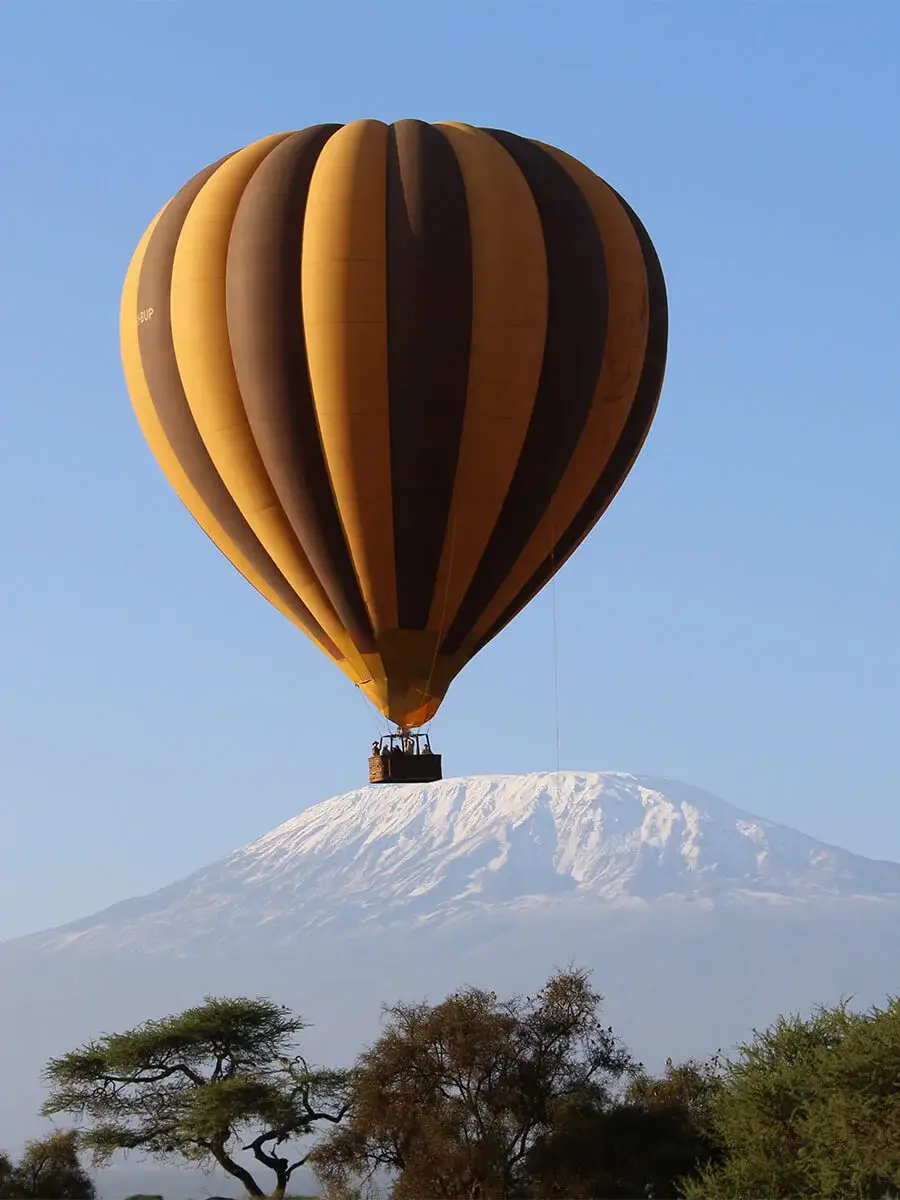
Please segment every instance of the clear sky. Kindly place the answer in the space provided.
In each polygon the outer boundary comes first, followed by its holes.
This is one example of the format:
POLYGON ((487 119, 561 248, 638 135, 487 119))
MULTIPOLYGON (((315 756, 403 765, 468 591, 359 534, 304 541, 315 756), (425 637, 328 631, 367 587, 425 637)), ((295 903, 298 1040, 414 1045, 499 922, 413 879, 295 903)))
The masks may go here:
MULTIPOLYGON (((117 338, 119 292, 133 247, 156 210, 201 166, 263 134, 324 121, 420 116, 504 127, 564 147, 610 181, 639 212, 657 246, 668 282, 671 318, 669 369, 658 416, 640 460, 607 515, 555 583, 562 767, 650 772, 697 783, 746 808, 869 856, 900 858, 900 470, 900 294, 900 6, 895 1, 503 0, 320 2, 301 0, 4 0, 0 7, 0 505, 4 518, 0 637, 0 937, 33 931, 170 882, 270 829, 308 805, 364 782, 367 748, 381 721, 339 671, 241 580, 182 509, 143 443, 123 384, 117 338)), ((556 767, 552 589, 548 589, 455 682, 432 731, 450 774, 534 771, 556 767)))

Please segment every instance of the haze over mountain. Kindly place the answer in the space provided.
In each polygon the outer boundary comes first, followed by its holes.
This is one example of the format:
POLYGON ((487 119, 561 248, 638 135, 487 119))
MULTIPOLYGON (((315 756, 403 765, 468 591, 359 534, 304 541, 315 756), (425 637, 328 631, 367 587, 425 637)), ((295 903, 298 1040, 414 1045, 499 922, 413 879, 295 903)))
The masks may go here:
POLYGON ((321 1061, 348 1062, 377 1029, 381 1001, 439 997, 470 981, 505 992, 537 987, 553 967, 573 961, 593 968, 609 1020, 646 1065, 656 1070, 667 1055, 707 1054, 730 1045, 779 1014, 852 994, 863 1006, 881 1000, 900 983, 900 864, 865 859, 741 810, 689 785, 633 774, 566 773, 445 780, 435 785, 366 787, 318 804, 246 847, 168 887, 47 932, 0 944, 0 1130, 8 1144, 38 1128, 39 1070, 46 1058, 104 1030, 117 1029, 197 1001, 205 994, 268 994, 312 1020, 306 1048, 321 1061))

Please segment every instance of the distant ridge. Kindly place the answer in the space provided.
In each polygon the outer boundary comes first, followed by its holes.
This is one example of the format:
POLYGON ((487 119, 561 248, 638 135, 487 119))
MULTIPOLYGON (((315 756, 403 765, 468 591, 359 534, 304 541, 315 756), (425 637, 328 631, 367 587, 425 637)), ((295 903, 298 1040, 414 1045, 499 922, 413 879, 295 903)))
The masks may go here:
POLYGON ((698 788, 675 781, 622 773, 565 772, 449 779, 430 785, 383 785, 362 788, 317 804, 244 848, 168 887, 24 941, 32 948, 53 951, 68 947, 149 952, 185 951, 197 942, 228 941, 237 931, 338 930, 441 922, 467 912, 558 904, 634 908, 670 903, 798 905, 826 897, 900 898, 900 865, 855 855, 739 809, 698 788))

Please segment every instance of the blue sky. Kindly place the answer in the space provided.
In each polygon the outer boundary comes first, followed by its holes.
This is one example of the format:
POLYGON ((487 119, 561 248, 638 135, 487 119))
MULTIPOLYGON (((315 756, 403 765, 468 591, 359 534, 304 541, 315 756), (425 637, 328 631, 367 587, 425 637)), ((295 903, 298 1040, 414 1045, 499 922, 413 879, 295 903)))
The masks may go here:
POLYGON ((303 0, 93 0, 79 4, 5 0, 0 7, 0 374, 0 505, 5 516, 0 634, 0 938, 38 929, 164 884, 257 836, 314 802, 364 782, 366 749, 380 721, 343 676, 236 575, 181 508, 146 449, 132 414, 118 361, 118 295, 133 247, 152 215, 197 168, 263 134, 324 121, 419 116, 503 127, 562 146, 624 193, 651 231, 667 277, 671 315, 669 369, 658 417, 638 464, 604 520, 550 588, 455 682, 432 732, 452 775, 554 769, 553 602, 557 615, 561 766, 629 770, 667 775, 706 787, 735 803, 866 855, 900 858, 900 471, 898 294, 900 183, 900 8, 893 0, 831 3, 679 0, 307 3, 303 0))

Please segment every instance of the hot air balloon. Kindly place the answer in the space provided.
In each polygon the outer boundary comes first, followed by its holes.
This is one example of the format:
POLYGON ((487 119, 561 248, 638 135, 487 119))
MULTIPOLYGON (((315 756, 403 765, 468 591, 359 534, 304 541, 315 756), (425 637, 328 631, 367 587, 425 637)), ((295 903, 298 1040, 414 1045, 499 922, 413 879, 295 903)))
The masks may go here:
POLYGON ((440 778, 440 756, 410 753, 463 666, 504 628, 566 561, 604 513, 636 459, 655 413, 665 370, 668 301, 657 255, 636 213, 612 187, 563 150, 504 131, 452 123, 358 121, 266 136, 199 171, 159 212, 136 247, 121 302, 121 348, 127 385, 143 434, 170 484, 211 540, 254 587, 315 643, 398 729, 399 754, 372 756, 371 771, 385 778, 440 778))

